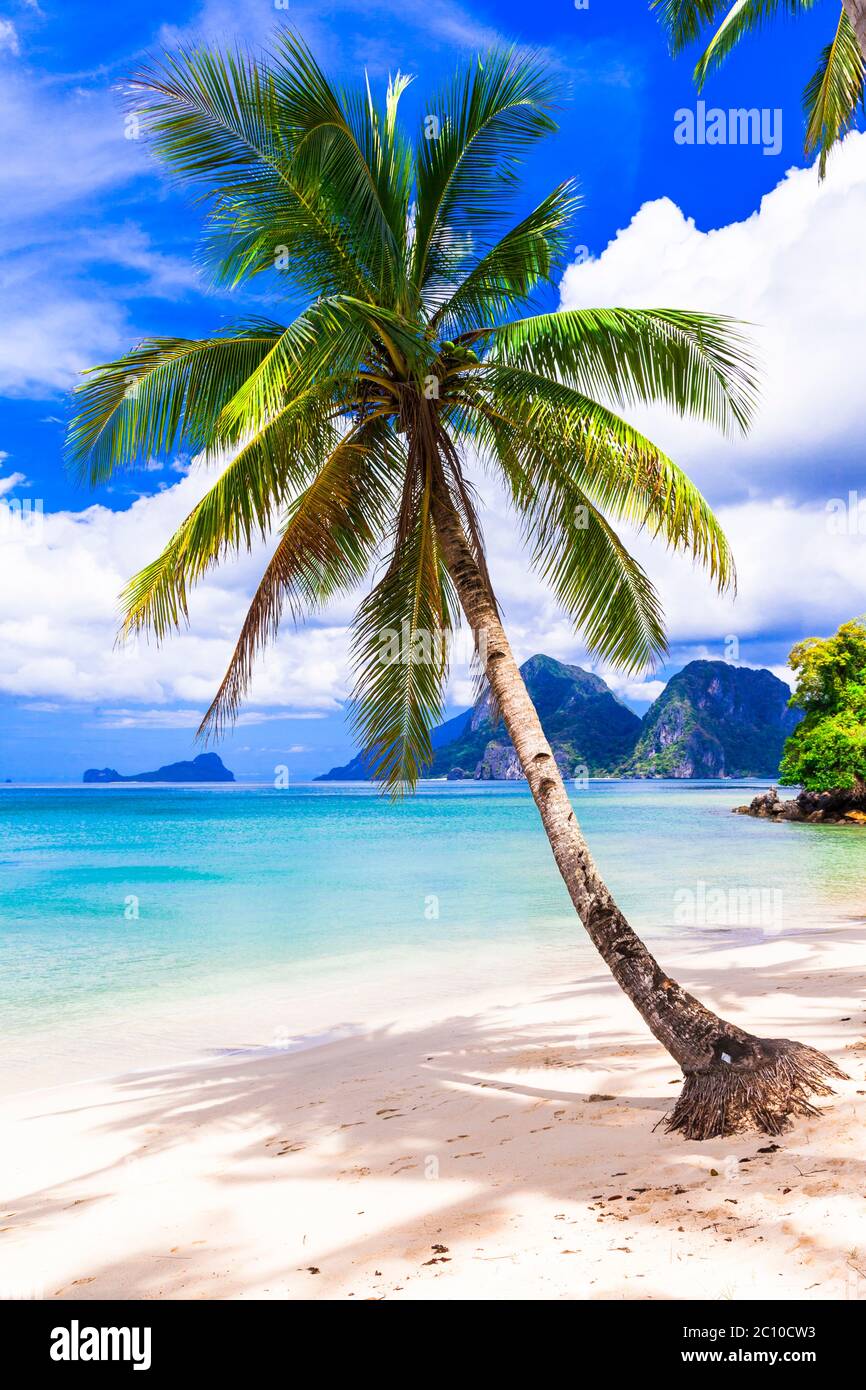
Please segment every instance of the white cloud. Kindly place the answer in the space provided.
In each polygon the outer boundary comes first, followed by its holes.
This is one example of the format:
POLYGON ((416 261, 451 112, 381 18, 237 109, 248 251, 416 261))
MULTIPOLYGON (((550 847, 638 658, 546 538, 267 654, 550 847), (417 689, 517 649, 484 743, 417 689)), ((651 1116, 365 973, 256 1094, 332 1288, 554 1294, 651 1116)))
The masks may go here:
POLYGON ((809 503, 795 507, 778 500, 755 500, 718 509, 738 564, 737 596, 716 594, 701 573, 642 538, 634 547, 660 588, 670 629, 677 645, 710 641, 706 655, 722 658, 726 637, 737 637, 741 662, 756 665, 752 652, 772 634, 779 634, 785 643, 807 635, 823 635, 864 608, 863 569, 863 537, 855 535, 837 536, 828 531, 828 514, 823 506, 809 503))
MULTIPOLYGON (((99 711, 96 727, 112 729, 198 729, 204 714, 204 709, 144 709, 122 708, 99 711)), ((238 726, 255 726, 289 717, 293 719, 320 719, 325 717, 323 712, 302 712, 292 711, 290 717, 285 710, 275 713, 251 710, 241 712, 237 720, 238 726)), ((300 746, 287 750, 291 752, 308 751, 300 746)))
POLYGON ((70 388, 81 369, 125 350, 136 337, 128 304, 141 295, 173 298, 201 288, 192 260, 160 251, 134 219, 106 222, 106 211, 116 204, 106 198, 134 181, 152 179, 157 171, 139 142, 125 138, 123 114, 113 93, 102 84, 71 88, 69 84, 7 75, 0 87, 0 145, 4 153, 0 169, 0 394, 41 397, 70 388), (110 267, 111 289, 99 278, 110 267))
POLYGON ((16 488, 27 483, 26 475, 19 471, 16 471, 5 477, 0 476, 0 497, 2 497, 16 488))
MULTIPOLYGON (((208 705, 224 672, 245 613, 248 598, 266 560, 265 548, 220 569, 193 593, 190 629, 159 647, 142 641, 117 648, 118 596, 131 574, 158 554, 166 540, 207 486, 211 475, 197 468, 174 485, 119 512, 95 505, 79 512, 46 513, 35 528, 11 527, 0 548, 0 690, 26 697, 126 708, 128 701, 148 709, 180 703, 196 713, 208 705)), ((294 632, 287 628, 254 684, 250 703, 305 715, 334 711, 345 696, 346 649, 343 627, 350 610, 336 610, 329 623, 294 632)))
POLYGON ((108 90, 77 87, 73 90, 6 73, 0 88, 0 142, 5 153, 0 170, 0 226, 10 226, 85 200, 93 203, 103 190, 145 173, 146 163, 136 142, 124 139, 123 117, 112 95, 108 90))
POLYGON ((4 18, 0 18, 0 52, 7 51, 17 56, 20 54, 20 44, 16 28, 13 22, 4 18))
POLYGON ((866 279, 862 265, 863 228, 866 223, 866 134, 851 133, 830 161, 827 179, 821 184, 814 169, 790 171, 747 220, 712 231, 700 231, 690 217, 666 198, 645 204, 596 260, 569 266, 562 283, 562 305, 568 307, 610 304, 701 309, 733 315, 747 322, 765 369, 762 405, 749 440, 730 443, 712 437, 702 427, 648 411, 639 421, 691 471, 714 500, 758 496, 830 497, 840 476, 861 477, 864 398, 866 394, 866 355, 863 351, 863 325, 866 320, 866 279))
MULTIPOLYGON (((69 388, 84 367, 94 362, 103 361, 128 346, 129 336, 126 327, 126 316, 121 306, 104 302, 84 291, 43 295, 38 285, 32 282, 21 295, 6 294, 0 312, 0 394, 43 398, 48 393, 69 388)), ((4 289, 0 275, 0 290, 4 289)))

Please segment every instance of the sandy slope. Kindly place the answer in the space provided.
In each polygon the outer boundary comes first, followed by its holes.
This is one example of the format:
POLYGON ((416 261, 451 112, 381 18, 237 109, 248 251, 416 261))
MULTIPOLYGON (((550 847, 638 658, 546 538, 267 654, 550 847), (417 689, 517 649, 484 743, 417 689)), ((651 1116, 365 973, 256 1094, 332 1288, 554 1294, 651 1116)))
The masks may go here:
POLYGON ((426 1015, 293 1056, 252 1054, 230 1062, 140 1074, 9 1098, 0 1108, 0 1295, 21 1297, 622 1298, 866 1298, 866 1041, 862 993, 866 930, 854 923, 820 935, 737 946, 728 940, 664 951, 664 964, 719 1011, 769 1035, 793 1035, 831 1052, 852 1075, 818 1120, 798 1123, 775 1150, 763 1136, 693 1145, 654 1129, 674 1095, 677 1072, 602 969, 580 951, 577 970, 556 986, 510 986, 497 1004, 488 996, 458 1014, 433 1002, 426 1015))

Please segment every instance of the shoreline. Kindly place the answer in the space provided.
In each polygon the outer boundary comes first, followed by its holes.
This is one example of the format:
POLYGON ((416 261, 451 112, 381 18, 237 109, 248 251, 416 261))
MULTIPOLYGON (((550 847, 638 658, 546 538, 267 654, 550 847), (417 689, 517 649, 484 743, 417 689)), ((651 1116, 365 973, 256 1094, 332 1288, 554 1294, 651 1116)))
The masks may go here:
MULTIPOLYGON (((162 1023, 167 1035, 151 1047, 150 1059, 137 1064, 135 1057, 100 1071, 94 1040, 84 1050, 94 1055, 92 1072, 45 1080, 56 1072, 59 1059, 52 1053, 36 1064, 40 1033, 10 1035, 10 1044, 27 1044, 23 1058, 8 1054, 0 1083, 0 1101, 77 1086, 110 1084, 141 1075, 219 1065, 251 1058, 289 1057, 386 1027, 398 1032, 434 1018, 438 1008, 478 1010, 506 995, 553 986, 572 973, 594 975, 599 967, 599 957, 575 917, 573 940, 494 941, 486 938, 423 948, 402 946, 352 955, 323 956, 300 962, 277 983, 258 976, 240 981, 225 979, 207 993, 179 994, 157 1015, 150 1001, 125 1002, 116 1013, 89 1014, 90 1033, 111 1039, 121 1029, 133 1033, 145 1018, 153 1035, 162 1023), (296 1008, 303 998, 302 1021, 290 1030, 281 1021, 296 1008), (180 1019, 187 1020, 189 1039, 181 1044, 176 1033, 180 1019), (432 1007, 424 1000, 432 991, 438 1003, 432 1007), (222 1020, 214 1032, 213 1017, 217 1012, 222 1020), (498 976, 496 985, 485 983, 492 973, 498 976)), ((807 938, 815 932, 814 926, 778 929, 725 923, 684 929, 672 927, 643 933, 649 948, 665 962, 674 957, 687 962, 691 955, 807 938)), ((866 920, 857 911, 837 916, 823 931, 845 931, 866 920)))
POLYGON ((655 1127, 670 1105, 679 1071, 646 1030, 603 966, 576 958, 543 980, 491 978, 471 996, 435 998, 401 1018, 369 1025, 351 1036, 277 1054, 230 1055, 16 1093, 0 1101, 10 1140, 0 1158, 3 1198, 0 1285, 13 1296, 100 1298, 670 1298, 866 1297, 866 1258, 848 1259, 862 1213, 866 1022, 859 993, 866 924, 859 922, 759 942, 666 940, 665 965, 713 1007, 765 1036, 789 1035, 830 1052, 849 1074, 817 1118, 800 1121, 778 1141, 755 1135, 692 1145, 655 1127))

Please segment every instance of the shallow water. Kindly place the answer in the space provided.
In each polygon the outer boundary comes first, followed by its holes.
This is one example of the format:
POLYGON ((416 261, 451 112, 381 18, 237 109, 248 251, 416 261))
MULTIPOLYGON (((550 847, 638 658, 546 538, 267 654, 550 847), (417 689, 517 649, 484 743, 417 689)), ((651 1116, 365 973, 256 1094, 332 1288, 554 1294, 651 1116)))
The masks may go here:
MULTIPOLYGON (((0 1011, 5 1061, 3 1085, 41 1084, 172 1060, 218 1044, 268 1040, 280 1018, 287 1039, 303 1028, 352 1027, 363 1018, 370 989, 387 990, 396 1007, 443 980, 467 991, 501 971, 550 970, 568 957, 581 937, 525 785, 427 783, 414 797, 394 806, 365 785, 314 784, 291 787, 182 787, 4 788, 0 794, 0 1011)), ((855 829, 770 823, 730 814, 764 783, 596 782, 571 795, 600 867, 638 931, 655 938, 674 932, 737 932, 761 937, 866 915, 866 837, 855 829)))

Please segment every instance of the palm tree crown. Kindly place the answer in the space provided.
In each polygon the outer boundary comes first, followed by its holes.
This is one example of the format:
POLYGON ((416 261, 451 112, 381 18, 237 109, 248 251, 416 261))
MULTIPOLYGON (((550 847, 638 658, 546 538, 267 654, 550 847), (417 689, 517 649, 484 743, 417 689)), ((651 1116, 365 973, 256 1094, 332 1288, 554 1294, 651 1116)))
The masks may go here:
POLYGON ((236 713, 261 647, 275 635, 285 610, 295 620, 367 582, 354 627, 354 718, 378 777, 394 790, 413 783, 431 758, 429 729, 440 718, 458 602, 436 517, 456 516, 487 582, 477 501, 464 464, 469 455, 503 484, 524 532, 530 558, 596 654, 632 670, 647 666, 666 644, 657 592, 612 526, 617 521, 643 526, 696 557, 722 587, 733 582, 733 566, 725 539, 705 499, 677 466, 616 411, 655 400, 728 429, 746 428, 754 403, 753 364, 736 325, 720 316, 691 312, 614 309, 541 312, 535 295, 557 278, 579 199, 570 180, 514 221, 520 159, 554 128, 554 86, 539 60, 500 50, 463 68, 427 103, 414 141, 403 130, 397 108, 410 78, 394 77, 379 104, 368 87, 337 91, 298 36, 282 31, 266 58, 190 50, 148 65, 133 79, 133 100, 159 156, 182 181, 198 186, 209 206, 203 257, 219 283, 234 287, 260 274, 299 310, 288 323, 249 317, 205 339, 153 338, 87 375, 70 435, 71 455, 92 483, 182 443, 223 470, 156 559, 132 579, 124 595, 125 631, 164 634, 186 618, 188 589, 222 558, 278 531, 278 538, 203 728, 217 730, 236 713), (400 661, 382 660, 382 633, 409 632, 400 661))
MULTIPOLYGON (((838 18, 830 41, 820 52, 818 66, 802 94, 806 123, 805 150, 808 155, 819 151, 819 175, 824 178, 827 160, 834 146, 854 124, 866 98, 866 1, 845 0, 839 9, 838 18)), ((721 21, 696 66, 694 76, 701 90, 709 74, 727 57, 745 35, 760 30, 768 20, 783 15, 795 17, 813 9, 819 0, 651 0, 651 9, 658 10, 670 37, 674 53, 679 53, 699 37, 705 26, 721 21)))

